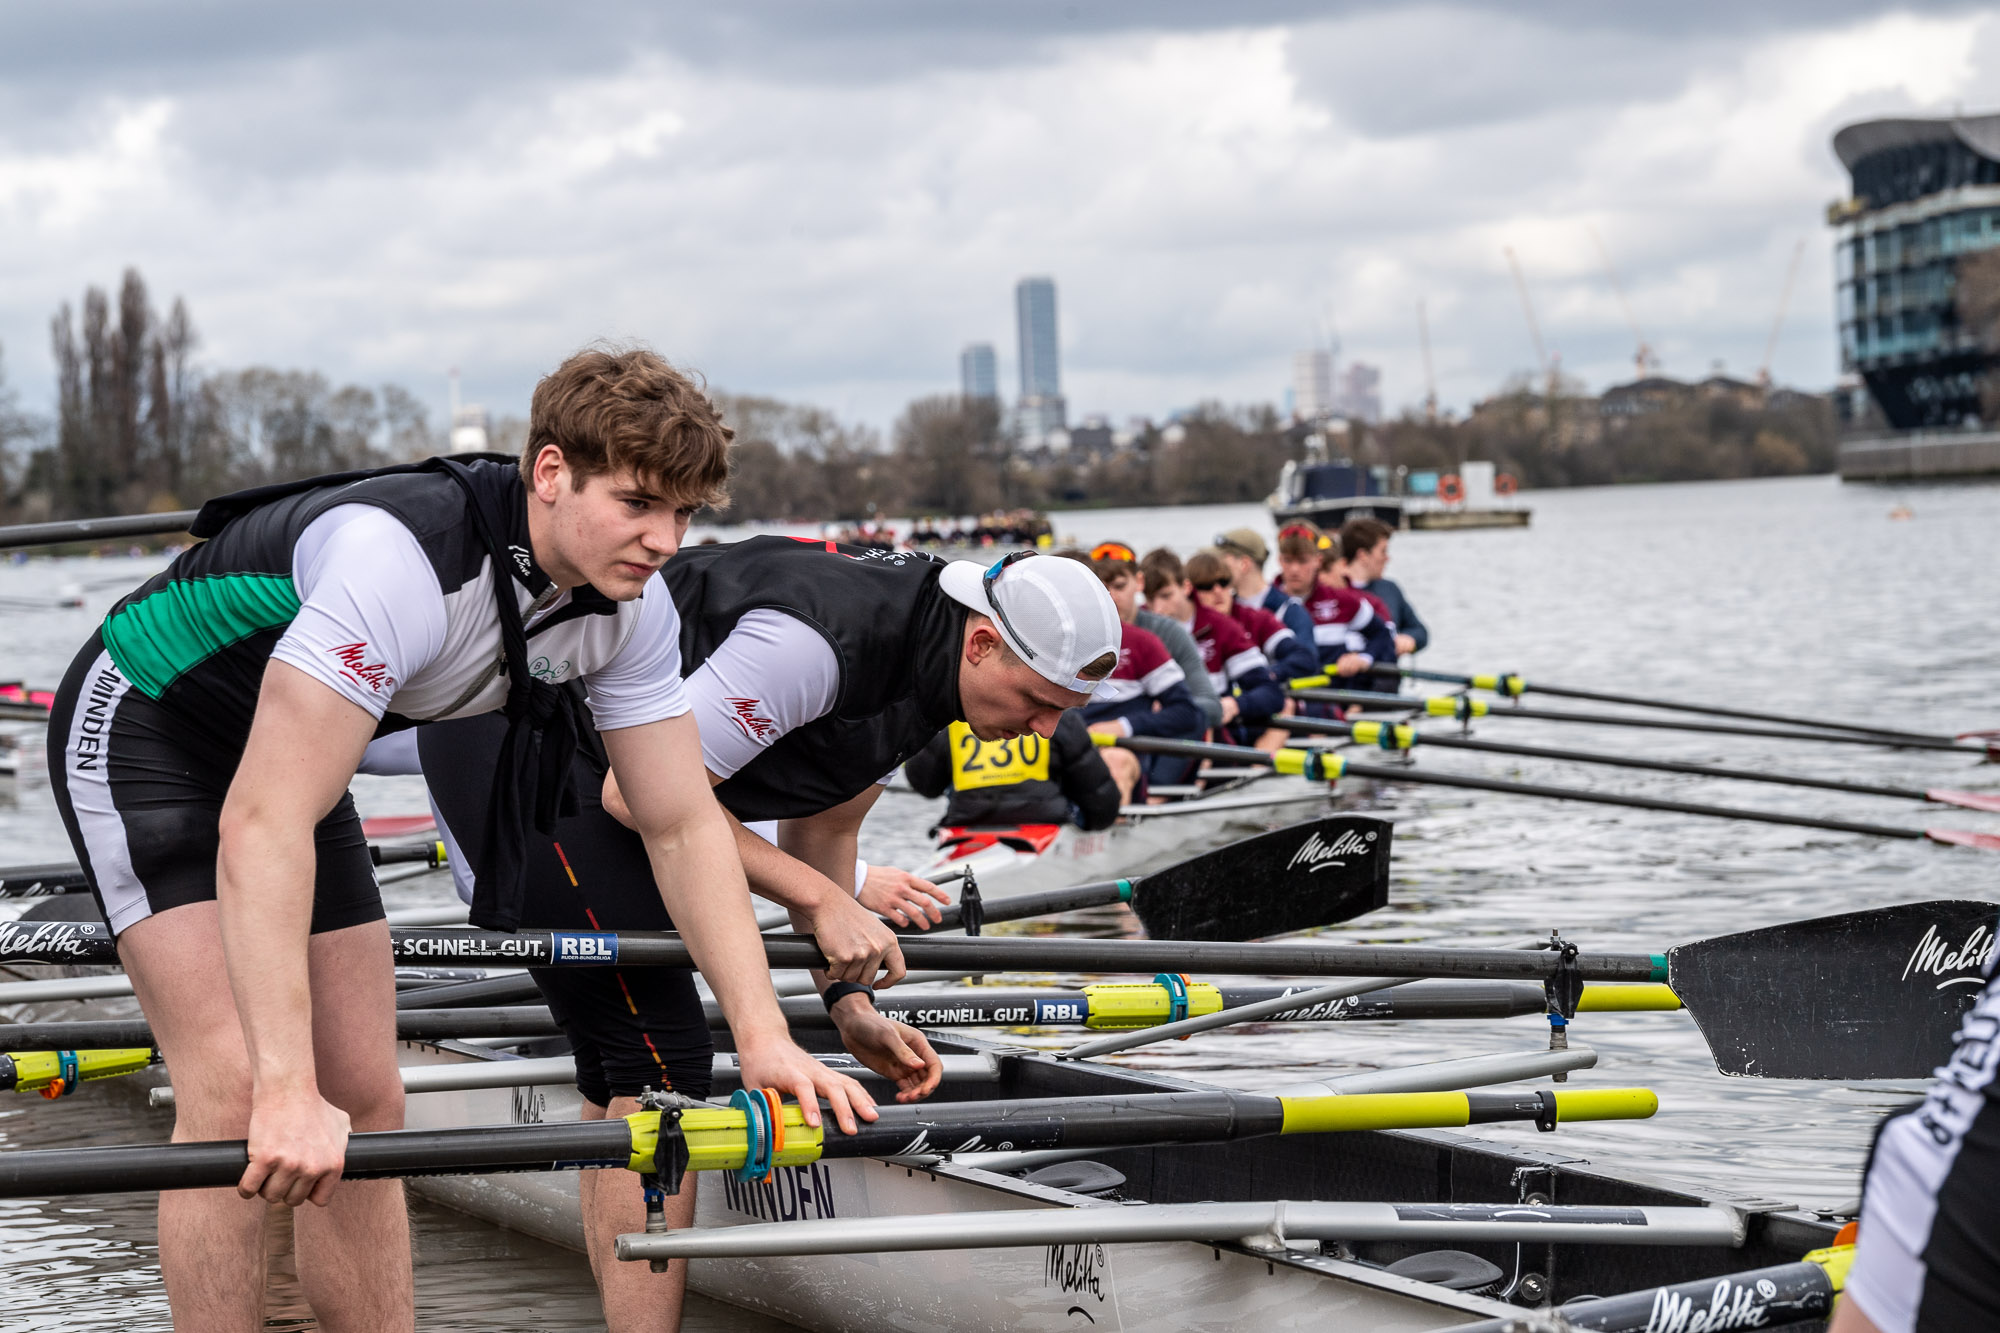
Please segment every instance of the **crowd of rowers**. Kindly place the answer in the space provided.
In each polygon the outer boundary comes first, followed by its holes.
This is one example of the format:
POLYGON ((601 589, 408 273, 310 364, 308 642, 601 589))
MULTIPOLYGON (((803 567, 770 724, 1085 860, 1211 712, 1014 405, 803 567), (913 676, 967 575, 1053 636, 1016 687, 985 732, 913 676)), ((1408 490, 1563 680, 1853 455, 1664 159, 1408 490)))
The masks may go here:
POLYGON ((1380 520, 1360 516, 1329 533, 1307 523, 1288 524, 1278 535, 1278 579, 1266 578, 1271 550, 1255 529, 1233 528, 1184 560, 1165 546, 1141 555, 1118 540, 1052 554, 1088 564, 1112 597, 1122 623, 1118 665, 1085 706, 1067 713, 1045 750, 1034 738, 981 744, 958 723, 905 765, 905 776, 920 794, 952 796, 941 824, 956 828, 1032 823, 1077 823, 1090 830, 1113 823, 1120 805, 1161 798, 1155 789, 1183 787, 1197 776, 1197 759, 1100 748, 1091 735, 1215 741, 1276 751, 1290 736, 1274 719, 1295 715, 1330 716, 1335 706, 1289 698, 1288 682, 1321 675, 1336 677, 1345 689, 1394 691, 1398 680, 1374 669, 1428 646, 1428 630, 1399 586, 1384 575, 1394 530, 1380 520))

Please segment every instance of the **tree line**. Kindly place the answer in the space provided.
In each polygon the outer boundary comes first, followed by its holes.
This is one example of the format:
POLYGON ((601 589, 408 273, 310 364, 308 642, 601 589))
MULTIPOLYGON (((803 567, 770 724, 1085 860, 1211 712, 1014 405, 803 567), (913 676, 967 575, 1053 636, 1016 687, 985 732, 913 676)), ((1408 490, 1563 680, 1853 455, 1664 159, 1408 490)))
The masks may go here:
POLYGON ((335 385, 318 372, 257 367, 205 371, 194 362, 200 339, 184 301, 177 296, 161 316, 139 271, 128 268, 114 295, 93 285, 77 307, 63 302, 49 324, 56 390, 53 419, 40 419, 22 411, 0 363, 0 484, 10 522, 191 508, 214 494, 252 485, 415 458, 438 448, 423 403, 401 386, 335 385))
MULTIPOLYGON (((204 370, 195 360, 200 338, 179 297, 160 315, 139 272, 128 269, 114 295, 89 287, 77 308, 65 303, 50 321, 56 376, 55 417, 44 421, 22 411, 0 361, 0 484, 10 522, 179 509, 238 487, 412 459, 444 447, 418 398, 399 385, 336 385, 318 372, 261 367, 204 370)), ((729 519, 861 521, 872 517, 982 514, 998 509, 1256 502, 1269 493, 1284 462, 1306 457, 1308 430, 1267 407, 1206 403, 1168 423, 1142 426, 1116 447, 1026 449, 1011 436, 998 403, 943 394, 909 403, 887 435, 815 407, 720 391, 713 396, 736 432, 729 519)), ((1838 429, 1826 401, 1802 395, 1686 397, 1639 415, 1612 421, 1578 386, 1519 380, 1463 420, 1404 419, 1357 428, 1332 448, 1365 464, 1448 471, 1471 459, 1490 460, 1529 488, 1776 475, 1832 470, 1838 429)), ((527 423, 503 416, 491 428, 492 448, 517 451, 527 423)))

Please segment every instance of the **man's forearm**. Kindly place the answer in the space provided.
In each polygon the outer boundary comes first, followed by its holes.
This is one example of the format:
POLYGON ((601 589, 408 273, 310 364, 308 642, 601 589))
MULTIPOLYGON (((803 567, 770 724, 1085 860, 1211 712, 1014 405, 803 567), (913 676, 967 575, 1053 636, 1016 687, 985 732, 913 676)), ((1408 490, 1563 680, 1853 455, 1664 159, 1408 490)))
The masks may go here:
POLYGON ((691 817, 685 825, 645 839, 661 897, 720 1006, 740 1047, 746 1040, 787 1036, 787 1028, 771 985, 768 965, 729 825, 719 807, 710 806, 707 814, 691 817))
POLYGON ((308 956, 317 856, 311 827, 291 831, 252 819, 225 822, 218 860, 218 908, 227 975, 244 1031, 254 1088, 278 1091, 316 1090, 308 956))
MULTIPOLYGON (((734 837, 734 844, 751 892, 796 913, 811 912, 821 905, 828 890, 840 887, 837 883, 742 825, 736 817, 725 810, 724 814, 734 837)), ((848 863, 850 878, 853 863, 851 858, 848 863)))

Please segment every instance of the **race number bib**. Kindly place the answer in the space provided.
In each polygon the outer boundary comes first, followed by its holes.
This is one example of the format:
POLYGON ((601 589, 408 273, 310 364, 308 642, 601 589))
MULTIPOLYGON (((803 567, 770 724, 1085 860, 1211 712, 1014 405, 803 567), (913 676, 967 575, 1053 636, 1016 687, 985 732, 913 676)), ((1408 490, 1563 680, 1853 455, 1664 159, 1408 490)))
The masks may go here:
POLYGON ((1049 743, 1034 733, 1024 734, 1012 740, 981 742, 964 722, 953 722, 949 729, 954 789, 961 791, 1049 779, 1049 743))

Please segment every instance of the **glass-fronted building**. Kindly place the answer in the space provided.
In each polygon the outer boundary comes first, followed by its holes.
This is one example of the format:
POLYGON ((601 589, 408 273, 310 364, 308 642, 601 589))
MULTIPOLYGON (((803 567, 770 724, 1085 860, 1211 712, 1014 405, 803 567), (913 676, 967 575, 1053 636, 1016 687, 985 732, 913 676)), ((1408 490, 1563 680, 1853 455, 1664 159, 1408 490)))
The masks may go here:
POLYGON ((969 399, 998 399, 997 361, 994 347, 986 342, 966 345, 960 357, 961 395, 969 399))
POLYGON ((1042 438, 1066 427, 1066 405, 1061 393, 1055 283, 1048 277, 1021 278, 1016 287, 1017 327, 1019 349, 1020 395, 1017 411, 1024 434, 1032 438, 1042 438))
POLYGON ((1959 261, 1968 254, 2000 245, 2000 115, 1933 119, 1882 119, 1847 126, 1834 135, 1833 148, 1852 178, 1851 197, 1829 207, 1827 220, 1836 228, 1836 305, 1843 369, 1859 374, 1890 425, 1901 430, 1955 426, 1978 414, 1978 379, 1993 364, 1974 331, 1960 327, 1954 304, 1959 261))

